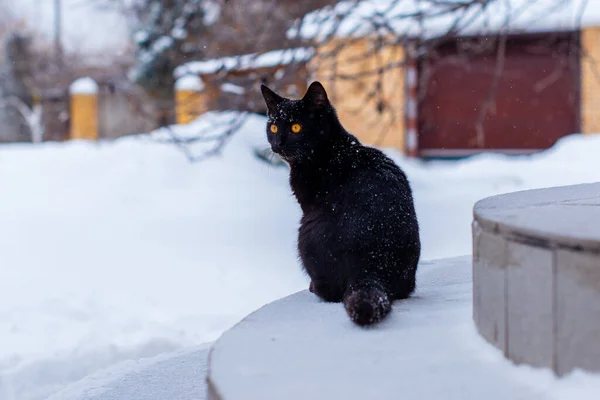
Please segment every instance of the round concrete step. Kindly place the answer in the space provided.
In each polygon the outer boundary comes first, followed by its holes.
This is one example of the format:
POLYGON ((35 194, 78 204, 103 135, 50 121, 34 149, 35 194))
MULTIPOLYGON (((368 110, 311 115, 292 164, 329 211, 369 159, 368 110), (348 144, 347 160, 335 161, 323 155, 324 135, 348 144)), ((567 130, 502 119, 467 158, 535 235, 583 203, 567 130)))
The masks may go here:
POLYGON ((474 250, 473 299, 474 320, 481 335, 504 352, 505 356, 516 363, 551 368, 560 376, 577 368, 600 372, 600 268, 600 183, 519 192, 489 198, 476 203, 474 210, 473 235, 474 250))

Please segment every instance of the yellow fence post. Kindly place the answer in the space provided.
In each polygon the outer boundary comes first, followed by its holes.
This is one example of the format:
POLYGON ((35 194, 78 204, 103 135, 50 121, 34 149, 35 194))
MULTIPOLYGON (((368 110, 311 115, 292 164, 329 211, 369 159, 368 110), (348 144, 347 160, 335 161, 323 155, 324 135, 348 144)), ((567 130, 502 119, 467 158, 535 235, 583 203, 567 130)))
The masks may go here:
POLYGON ((204 88, 204 84, 201 78, 196 75, 184 75, 177 80, 175 86, 176 112, 176 124, 186 124, 194 120, 206 111, 202 91, 204 88))
POLYGON ((581 126, 582 133, 600 133, 600 81, 597 68, 600 61, 600 27, 589 27, 583 28, 581 32, 581 45, 582 49, 581 62, 581 126))
POLYGON ((70 114, 71 118, 70 139, 96 140, 98 137, 98 85, 92 78, 86 77, 76 80, 70 87, 70 114))

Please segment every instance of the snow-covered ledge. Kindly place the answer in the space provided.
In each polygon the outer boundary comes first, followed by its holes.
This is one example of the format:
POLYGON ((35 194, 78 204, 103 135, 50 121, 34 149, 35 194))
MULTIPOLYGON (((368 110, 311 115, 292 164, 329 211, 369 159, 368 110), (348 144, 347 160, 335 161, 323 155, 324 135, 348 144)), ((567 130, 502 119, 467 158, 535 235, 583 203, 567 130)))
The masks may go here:
POLYGON ((472 271, 471 256, 423 263, 419 268, 417 292, 413 298, 395 303, 391 316, 374 328, 362 329, 352 324, 341 305, 322 303, 311 293, 304 291, 268 305, 250 315, 221 337, 214 346, 209 358, 208 388, 210 400, 248 400, 391 399, 442 399, 457 398, 484 399, 545 398, 538 388, 530 386, 536 379, 522 379, 514 374, 514 367, 501 354, 478 335, 472 320, 472 271))
POLYGON ((559 377, 577 368, 600 372, 600 183, 513 193, 489 198, 477 203, 474 210, 473 236, 474 242, 473 310, 475 322, 481 335, 504 352, 505 356, 515 362, 552 368, 559 377))

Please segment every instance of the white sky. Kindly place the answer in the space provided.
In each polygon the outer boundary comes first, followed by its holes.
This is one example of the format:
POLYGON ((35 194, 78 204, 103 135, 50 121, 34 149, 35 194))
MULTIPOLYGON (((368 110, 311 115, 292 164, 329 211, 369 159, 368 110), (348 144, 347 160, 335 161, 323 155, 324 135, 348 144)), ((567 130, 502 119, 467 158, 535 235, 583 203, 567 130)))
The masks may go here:
MULTIPOLYGON (((126 20, 118 11, 101 9, 94 5, 94 0, 63 0, 63 41, 66 51, 80 51, 96 55, 106 52, 117 52, 127 45, 129 36, 126 20)), ((4 0, 12 14, 25 19, 29 26, 52 39, 53 35, 54 13, 54 0, 4 0)))

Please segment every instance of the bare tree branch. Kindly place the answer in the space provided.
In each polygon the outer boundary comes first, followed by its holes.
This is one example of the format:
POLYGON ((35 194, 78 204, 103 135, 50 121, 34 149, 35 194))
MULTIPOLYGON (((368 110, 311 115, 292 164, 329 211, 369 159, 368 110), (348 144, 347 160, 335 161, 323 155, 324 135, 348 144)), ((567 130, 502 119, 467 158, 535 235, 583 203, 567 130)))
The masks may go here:
POLYGON ((31 109, 22 101, 17 97, 11 96, 4 99, 0 98, 0 107, 5 108, 13 108, 19 112, 29 129, 33 143, 41 143, 43 139, 44 131, 41 119, 41 110, 35 107, 31 109))
MULTIPOLYGON (((356 83, 360 88, 359 100, 352 103, 351 112, 386 113, 386 121, 392 124, 404 119, 404 110, 389 103, 387 97, 401 86, 400 78, 390 78, 390 72, 397 71, 399 77, 409 61, 417 60, 421 67, 418 89, 420 98, 427 90, 429 61, 445 57, 467 66, 470 57, 495 52, 495 66, 489 91, 478 108, 479 112, 475 122, 477 148, 485 146, 485 120, 493 110, 505 67, 507 40, 510 35, 526 31, 548 13, 562 11, 571 4, 571 0, 533 0, 516 2, 509 0, 349 0, 341 2, 333 0, 315 0, 304 2, 288 0, 220 0, 221 18, 215 25, 203 30, 194 40, 181 40, 175 47, 174 66, 193 60, 205 60, 224 55, 254 53, 255 60, 268 50, 315 46, 319 51, 307 71, 309 76, 318 71, 319 77, 332 82, 356 83), (439 54, 439 47, 450 42, 457 43, 458 53, 451 56, 439 54), (404 49, 404 56, 382 56, 404 49), (258 24, 254 15, 270 15, 258 24), (348 67, 366 60, 374 61, 355 68, 348 67), (307 13, 329 3, 331 8, 307 13), (296 35, 284 35, 290 27, 296 35), (311 35, 305 36, 305 31, 312 31, 311 35), (300 14, 292 19, 294 11, 300 14)), ((245 62, 240 58, 233 65, 223 65, 212 74, 202 77, 211 87, 221 87, 225 84, 233 84, 246 89, 237 93, 217 93, 212 103, 215 110, 237 110, 243 112, 260 112, 261 99, 256 89, 266 79, 277 90, 287 77, 300 74, 307 67, 300 62, 281 66, 281 77, 272 71, 249 74, 242 80, 240 70, 245 62)), ((193 137, 180 137, 168 126, 164 127, 170 142, 180 147, 191 161, 205 158, 192 156, 185 148, 197 143, 215 143, 215 150, 209 150, 208 155, 217 154, 243 122, 231 120, 228 127, 219 127, 211 132, 199 132, 193 137)), ((560 78, 563 68, 559 65, 551 73, 537 81, 534 90, 542 91, 560 78)), ((167 4, 172 0, 135 0, 134 12, 141 13, 153 3, 167 4)), ((573 29, 580 25, 587 0, 582 0, 573 29)), ((165 34, 174 28, 170 20, 165 22, 165 34)), ((378 141, 387 133, 383 128, 378 141)), ((332 85, 333 92, 339 89, 332 85)))

